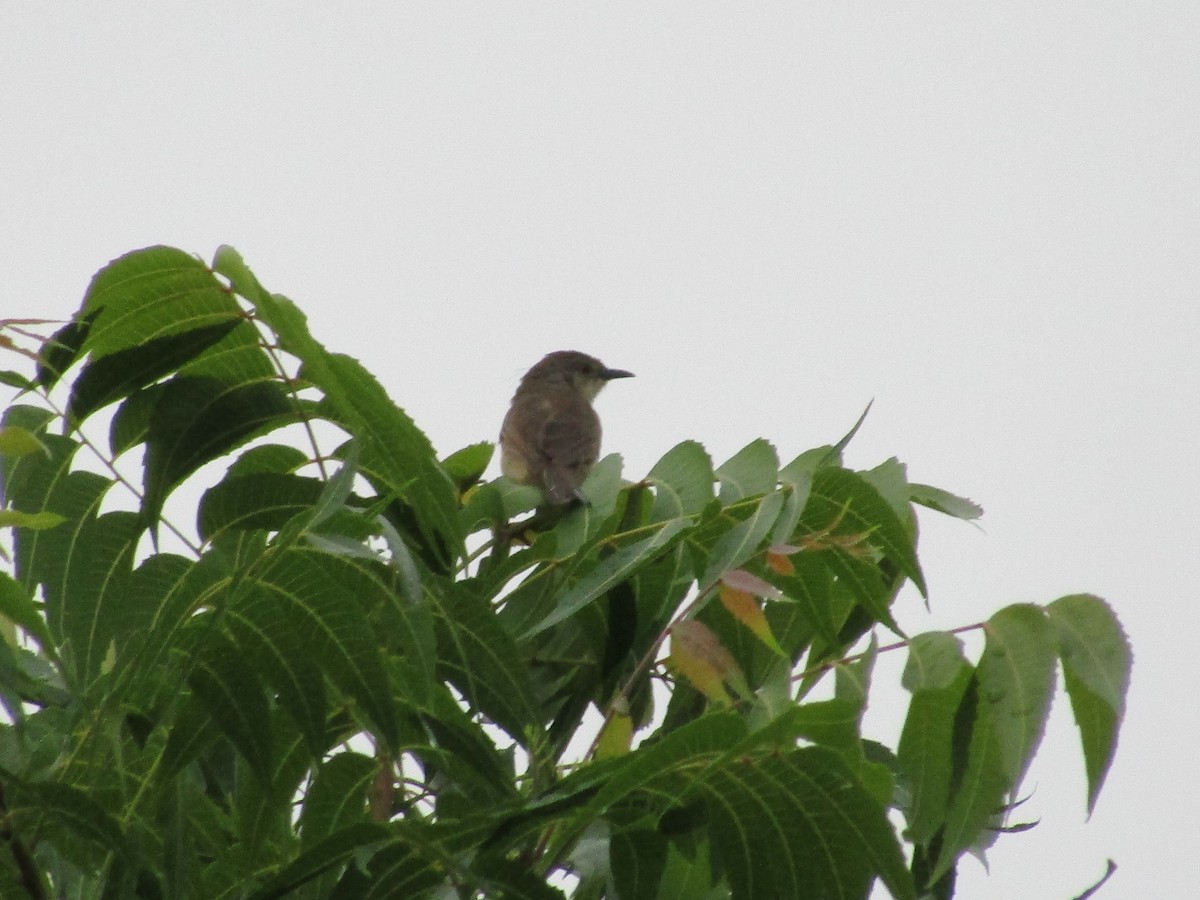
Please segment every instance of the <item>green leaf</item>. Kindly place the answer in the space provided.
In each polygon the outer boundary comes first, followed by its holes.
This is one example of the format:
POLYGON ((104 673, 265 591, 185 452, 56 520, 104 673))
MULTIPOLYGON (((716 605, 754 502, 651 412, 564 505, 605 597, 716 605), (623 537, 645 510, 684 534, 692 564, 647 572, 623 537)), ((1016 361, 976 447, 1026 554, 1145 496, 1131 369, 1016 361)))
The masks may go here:
POLYGON ((1010 793, 1016 792, 1042 738, 1053 692, 1057 650, 1054 633, 1042 609, 1029 603, 1003 608, 985 623, 986 645, 977 667, 980 695, 994 721, 1010 793))
POLYGON ((596 779, 601 789, 575 817, 574 822, 585 822, 603 813, 636 791, 644 791, 650 795, 671 796, 659 792, 659 785, 670 783, 678 789, 703 771, 704 766, 718 759, 747 735, 747 726, 739 716, 731 712, 719 712, 705 715, 671 732, 658 741, 641 747, 604 768, 594 765, 580 772, 580 778, 563 781, 561 791, 566 793, 580 780, 596 779))
POLYGON ((784 507, 776 521, 772 531, 770 544, 787 544, 794 534, 808 500, 812 482, 812 474, 801 474, 781 470, 780 481, 786 499, 784 507))
POLYGON ((431 443, 407 415, 391 401, 376 379, 351 357, 329 353, 309 333, 304 315, 287 299, 265 291, 232 248, 220 247, 214 260, 214 269, 229 278, 237 291, 253 302, 261 319, 276 333, 284 349, 302 361, 302 375, 324 392, 324 406, 331 419, 341 425, 361 442, 363 472, 385 496, 397 497, 414 509, 417 524, 430 549, 448 570, 452 561, 465 553, 457 523, 457 494, 451 481, 437 461, 431 443))
MULTIPOLYGON (((379 652, 379 640, 364 616, 364 603, 390 603, 387 590, 352 560, 330 556, 300 545, 277 555, 251 588, 229 608, 231 624, 240 640, 251 643, 258 651, 255 657, 278 689, 285 692, 281 699, 293 706, 299 720, 314 722, 315 712, 303 713, 302 697, 313 688, 312 666, 318 666, 337 687, 353 698, 374 724, 387 747, 396 745, 397 729, 394 701, 379 652)), ((310 742, 316 737, 309 731, 310 742)))
POLYGON ((6 573, 0 571, 0 614, 28 632, 34 637, 45 651, 53 650, 54 643, 46 624, 36 605, 25 589, 6 573))
POLYGON ((1043 733, 1053 687, 1057 651, 1053 630, 1042 609, 1031 605, 1014 605, 997 612, 985 625, 987 643, 955 718, 954 761, 950 792, 951 798, 940 852, 928 881, 934 883, 952 868, 959 853, 966 848, 981 850, 993 843, 1003 822, 1008 799, 1015 794, 1043 733))
POLYGON ((157 339, 226 323, 232 318, 245 318, 232 295, 200 260, 178 249, 161 245, 132 252, 115 260, 95 275, 86 293, 81 313, 94 317, 81 350, 92 354, 93 359, 140 346, 157 339))
POLYGON ((370 876, 363 879, 358 871, 351 870, 335 890, 334 897, 362 897, 366 900, 398 900, 430 897, 430 891, 445 881, 447 867, 439 857, 438 848, 425 842, 411 840, 407 835, 388 843, 372 856, 366 866, 370 876))
POLYGON ((43 346, 39 356, 36 378, 38 384, 48 389, 54 386, 62 376, 79 357, 83 343, 88 336, 95 314, 85 316, 78 316, 58 330, 43 346))
POLYGON ((931 632, 914 637, 909 646, 909 656, 902 678, 902 685, 913 695, 898 746, 899 763, 907 778, 912 798, 908 815, 908 827, 914 843, 927 844, 944 824, 948 808, 953 770, 953 745, 955 718, 974 671, 963 656, 961 642, 948 632, 931 632))
POLYGON ((34 389, 35 383, 24 375, 13 370, 0 370, 0 383, 10 387, 16 388, 22 391, 28 391, 34 389))
POLYGON ((349 826, 367 821, 368 793, 373 780, 379 770, 379 763, 369 756, 349 751, 336 754, 321 763, 305 795, 298 822, 302 838, 301 849, 308 850, 326 838, 349 826))
POLYGON ((830 528, 833 535, 846 536, 862 535, 865 541, 878 549, 911 579, 922 595, 926 595, 926 586, 916 556, 911 534, 877 490, 858 474, 837 467, 825 467, 815 472, 811 495, 800 524, 811 533, 830 528))
POLYGON ((950 801, 942 836, 940 851, 929 875, 927 884, 932 885, 953 869, 960 853, 969 848, 984 848, 994 841, 1011 783, 1004 770, 1004 761, 995 718, 988 709, 988 701, 983 698, 977 677, 970 680, 954 720, 953 765, 950 789, 950 801))
POLYGON ((1132 651, 1127 637, 1111 608, 1101 598, 1084 594, 1063 597, 1047 606, 1047 613, 1056 633, 1066 688, 1079 729, 1088 777, 1088 813, 1092 812, 1115 753, 1119 729, 1123 720, 1132 664, 1132 651))
POLYGON ((622 485, 621 475, 623 463, 621 455, 613 453, 605 456, 594 465, 580 488, 588 502, 564 508, 562 517, 555 526, 553 532, 556 542, 556 553, 560 558, 578 556, 579 552, 589 541, 599 538, 606 526, 611 528, 614 524, 610 520, 618 502, 618 494, 622 485))
POLYGON ((714 475, 711 460, 701 444, 693 441, 684 441, 668 451, 652 468, 646 479, 655 486, 655 496, 649 519, 654 522, 698 514, 713 500, 714 475))
POLYGON ((261 529, 276 532, 295 517, 310 510, 317 502, 325 488, 325 483, 317 479, 288 474, 259 472, 239 477, 232 476, 232 469, 231 474, 204 493, 200 501, 197 527, 201 540, 208 541, 227 529, 261 529))
POLYGON ((527 728, 541 723, 532 699, 534 692, 530 684, 528 666, 508 632, 503 628, 489 602, 468 588, 447 590, 435 608, 439 652, 438 667, 440 675, 458 688, 474 709, 479 710, 518 741, 525 742, 527 728))
POLYGON ((68 520, 64 516, 54 513, 45 511, 34 513, 28 513, 15 510, 0 510, 0 527, 10 527, 27 529, 34 531, 54 528, 68 520))
POLYGON ((421 752, 429 765, 436 758, 436 769, 453 787, 440 800, 457 792, 461 793, 475 810, 478 803, 500 801, 507 803, 514 800, 517 796, 511 755, 499 749, 494 742, 495 732, 484 727, 461 708, 459 699, 444 685, 438 684, 426 713, 421 716, 422 722, 435 742, 441 756, 436 757, 427 750, 421 752))
POLYGON ((493 457, 495 446, 492 442, 485 441, 470 445, 451 454, 441 462, 442 467, 457 486, 460 493, 479 481, 493 457))
POLYGON ((330 870, 346 864, 357 852, 370 849, 386 840, 390 832, 385 826, 372 823, 359 823, 342 829, 307 848, 251 896, 249 900, 276 900, 291 894, 304 885, 330 870))
POLYGON ((255 775, 265 783, 269 782, 273 765, 271 723, 268 701, 260 681, 240 648, 219 629, 203 628, 204 639, 197 642, 191 653, 193 666, 189 681, 196 694, 208 709, 213 720, 248 762, 255 775))
POLYGON ((726 571, 740 566, 757 553, 775 523, 784 503, 784 493, 774 490, 762 498, 756 505, 750 516, 733 527, 717 541, 710 553, 703 577, 699 578, 699 590, 703 592, 712 586, 726 571))
POLYGON ((125 834, 121 824, 88 793, 72 785, 50 781, 15 783, 15 789, 7 799, 8 811, 13 820, 13 832, 17 834, 35 834, 46 828, 66 830, 90 844, 110 852, 121 852, 125 845, 125 834))
POLYGON ((709 842, 699 840, 694 848, 686 855, 672 844, 669 848, 658 892, 650 895, 658 900, 729 900, 729 890, 725 885, 712 885, 711 864, 709 858, 709 842))
POLYGON ((871 399, 868 403, 850 430, 834 445, 829 450, 827 456, 827 462, 833 459, 838 460, 837 464, 840 465, 840 460, 843 452, 857 433, 861 427, 869 413, 875 400, 871 399))
POLYGON ((742 499, 774 491, 777 484, 779 466, 778 457, 774 447, 767 441, 761 438, 752 442, 715 470, 716 477, 721 481, 720 498, 722 504, 727 506, 742 499))
POLYGON ((231 451, 255 435, 293 421, 296 413, 277 383, 262 382, 233 386, 208 378, 178 376, 165 385, 149 424, 145 468, 145 491, 142 507, 146 524, 156 522, 166 497, 178 484, 202 465, 231 451))
POLYGON ((620 831, 613 834, 609 842, 610 865, 613 881, 619 896, 632 898, 645 897, 654 898, 659 896, 659 889, 666 863, 669 844, 665 837, 656 830, 640 829, 629 831, 620 831))
POLYGON ((626 579, 658 556, 661 552, 670 547, 690 525, 686 520, 675 519, 665 523, 648 537, 620 549, 600 562, 563 594, 552 612, 526 632, 524 639, 532 637, 564 621, 626 579))
POLYGON ((954 517, 969 521, 980 518, 984 512, 982 507, 970 500, 932 486, 916 483, 910 483, 910 499, 916 503, 954 517))
POLYGON ((910 488, 907 478, 907 467, 893 456, 872 469, 858 473, 867 483, 871 485, 888 504, 896 516, 911 534, 915 531, 915 518, 910 502, 910 488))
POLYGON ((173 372, 179 367, 219 342, 244 320, 235 316, 226 321, 185 332, 160 336, 106 356, 95 358, 85 366, 74 382, 68 406, 68 415, 73 422, 80 423, 94 412, 173 372))
POLYGON ((838 754, 817 746, 788 752, 748 757, 711 768, 702 775, 696 793, 704 793, 711 816, 712 847, 727 872, 734 900, 768 897, 864 897, 877 875, 896 899, 915 900, 916 894, 895 834, 883 808, 855 778, 838 754))
POLYGON ((310 462, 308 456, 295 447, 279 444, 261 444, 245 450, 229 468, 229 476, 246 476, 259 473, 290 474, 302 468, 310 462))
POLYGON ((325 522, 336 513, 344 508, 351 493, 358 470, 359 453, 355 442, 351 441, 343 449, 343 464, 326 482, 321 493, 308 517, 302 521, 304 529, 315 528, 325 522))
POLYGON ((117 661, 125 686, 125 698, 132 706, 150 709, 156 705, 155 698, 174 691, 177 683, 166 677, 170 660, 190 639, 184 632, 199 610, 223 606, 230 573, 222 553, 208 553, 197 562, 175 554, 155 554, 145 559, 132 574, 128 584, 128 602, 141 608, 148 620, 117 661))
POLYGON ((47 449, 40 439, 32 432, 26 429, 11 425, 0 426, 0 456, 13 457, 23 456, 34 452, 47 452, 47 449))
POLYGON ((829 646, 836 645, 840 622, 834 619, 834 604, 830 601, 833 590, 833 576, 820 554, 800 553, 792 558, 795 571, 790 575, 771 575, 771 580, 787 597, 801 608, 807 620, 811 622, 816 632, 829 646))

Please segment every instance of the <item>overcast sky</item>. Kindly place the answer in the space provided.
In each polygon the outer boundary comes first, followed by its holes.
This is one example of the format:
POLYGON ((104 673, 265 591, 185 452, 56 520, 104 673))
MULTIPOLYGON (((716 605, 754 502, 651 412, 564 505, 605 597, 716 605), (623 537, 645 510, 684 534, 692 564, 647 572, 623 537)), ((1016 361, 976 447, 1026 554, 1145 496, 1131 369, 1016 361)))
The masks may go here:
MULTIPOLYGON (((1115 766, 1090 823, 1075 725, 1060 693, 1021 815, 1040 826, 999 840, 986 870, 965 861, 959 895, 967 900, 1066 900, 1099 877, 1109 856, 1121 866, 1102 898, 1182 897, 1195 886, 1198 597, 1195 590, 1200 309, 1200 5, 1189 3, 890 3, 855 11, 842 4, 370 4, 109 3, 3 3, 0 21, 0 316, 70 316, 94 271, 117 254, 168 242, 209 259, 219 243, 235 245, 268 288, 296 299, 324 344, 362 359, 444 453, 495 434, 519 375, 549 349, 583 349, 639 377, 612 385, 599 400, 607 450, 621 452, 634 479, 679 440, 699 439, 719 463, 756 436, 772 439, 783 458, 842 436, 872 397, 876 405, 847 456, 861 469, 899 455, 914 478, 971 496, 988 510, 981 529, 924 514, 921 549, 933 610, 906 593, 896 615, 910 633, 976 622, 1005 605, 1089 590, 1108 598, 1122 618, 1136 651, 1130 707, 1115 766)), ((907 696, 895 689, 904 654, 881 659, 868 727, 894 747, 907 696)))

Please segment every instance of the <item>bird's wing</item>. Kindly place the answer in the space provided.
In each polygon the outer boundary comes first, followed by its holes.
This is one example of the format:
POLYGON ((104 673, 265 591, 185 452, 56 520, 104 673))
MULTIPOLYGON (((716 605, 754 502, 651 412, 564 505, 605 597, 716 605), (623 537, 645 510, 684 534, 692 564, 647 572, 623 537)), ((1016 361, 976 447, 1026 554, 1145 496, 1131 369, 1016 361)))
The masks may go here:
POLYGON ((562 503, 579 496, 578 489, 598 457, 600 445, 600 427, 598 417, 589 404, 581 399, 578 403, 561 404, 543 423, 537 444, 539 452, 545 462, 544 480, 547 492, 553 502, 562 503))

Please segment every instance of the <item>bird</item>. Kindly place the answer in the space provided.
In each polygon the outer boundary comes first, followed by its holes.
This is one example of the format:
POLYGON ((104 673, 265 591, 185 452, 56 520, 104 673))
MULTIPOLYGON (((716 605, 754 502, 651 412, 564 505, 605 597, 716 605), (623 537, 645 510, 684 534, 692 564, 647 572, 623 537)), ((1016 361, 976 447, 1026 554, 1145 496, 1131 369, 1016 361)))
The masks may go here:
POLYGON ((522 377, 502 425, 500 439, 502 474, 515 482, 540 487, 551 504, 559 506, 574 502, 587 503, 580 487, 599 457, 601 441, 601 423, 592 403, 599 391, 612 379, 634 377, 632 372, 607 367, 596 358, 578 351, 555 351, 546 355, 522 377))

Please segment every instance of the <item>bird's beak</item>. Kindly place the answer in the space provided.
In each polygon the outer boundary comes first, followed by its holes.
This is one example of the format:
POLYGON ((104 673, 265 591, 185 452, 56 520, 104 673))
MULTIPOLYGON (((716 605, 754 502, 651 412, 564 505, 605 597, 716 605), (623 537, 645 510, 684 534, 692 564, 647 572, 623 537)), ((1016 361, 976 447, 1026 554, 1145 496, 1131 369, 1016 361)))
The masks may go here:
POLYGON ((634 373, 625 370, 605 368, 601 373, 601 377, 605 381, 621 378, 634 377, 634 373))

